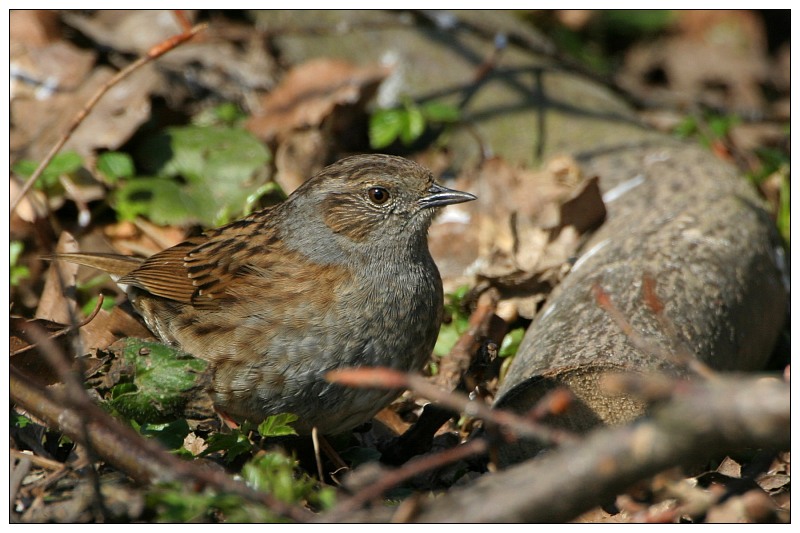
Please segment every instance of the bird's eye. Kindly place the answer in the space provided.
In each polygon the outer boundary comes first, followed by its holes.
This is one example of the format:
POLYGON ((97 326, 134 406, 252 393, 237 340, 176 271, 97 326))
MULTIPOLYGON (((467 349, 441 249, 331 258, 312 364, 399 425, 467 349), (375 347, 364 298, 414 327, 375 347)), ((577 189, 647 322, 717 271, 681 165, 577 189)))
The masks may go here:
POLYGON ((369 189, 368 194, 369 198, 374 204, 379 205, 385 204, 389 200, 390 196, 389 192, 385 188, 379 187, 374 187, 369 189))

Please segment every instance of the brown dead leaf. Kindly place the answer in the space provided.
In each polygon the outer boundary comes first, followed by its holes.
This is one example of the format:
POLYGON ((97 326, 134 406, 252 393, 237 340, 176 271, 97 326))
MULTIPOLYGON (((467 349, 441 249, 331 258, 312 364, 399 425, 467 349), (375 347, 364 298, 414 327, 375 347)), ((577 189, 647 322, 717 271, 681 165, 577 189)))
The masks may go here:
POLYGON ((270 141, 292 130, 319 125, 339 105, 354 105, 366 97, 370 97, 379 84, 389 73, 387 68, 379 66, 358 67, 342 60, 321 58, 314 59, 290 69, 277 87, 263 98, 261 111, 250 119, 246 125, 247 129, 263 140, 270 141))
POLYGON ((323 168, 327 161, 330 149, 321 131, 316 128, 303 131, 295 131, 285 134, 284 139, 278 147, 275 158, 276 172, 275 179, 286 194, 290 194, 308 178, 323 168))
POLYGON ((31 47, 43 47, 59 39, 61 35, 58 20, 58 13, 48 10, 14 10, 9 12, 9 42, 31 47))
MULTIPOLYGON (((468 223, 457 228, 433 227, 431 233, 431 248, 438 262, 459 255, 447 249, 454 247, 475 248, 465 244, 460 233, 477 235, 479 255, 469 268, 480 282, 500 289, 504 299, 512 299, 516 304, 518 314, 531 319, 539 304, 569 270, 569 260, 575 254, 583 233, 598 226, 603 221, 606 211, 601 197, 598 178, 584 179, 576 162, 565 155, 551 159, 543 170, 537 171, 512 166, 500 158, 488 159, 475 175, 462 178, 455 187, 477 194, 478 201, 460 206, 468 223)), ((505 307, 503 312, 510 315, 517 314, 505 307)))
POLYGON ((138 219, 134 222, 124 221, 105 226, 103 230, 103 235, 111 245, 113 250, 124 255, 136 255, 142 257, 147 257, 181 242, 186 239, 186 233, 182 228, 170 226, 166 227, 157 226, 143 219, 138 219))
POLYGON ((761 86, 770 76, 770 66, 766 60, 766 40, 762 23, 755 12, 729 10, 715 11, 689 10, 676 12, 680 17, 678 27, 682 32, 666 38, 638 43, 628 50, 623 68, 619 70, 618 81, 627 88, 656 100, 663 99, 674 105, 696 105, 701 102, 707 105, 743 111, 762 109, 764 99, 761 86))
POLYGON ((80 328, 81 339, 84 347, 91 349, 105 349, 120 339, 130 337, 149 339, 154 337, 144 325, 132 315, 124 311, 119 307, 115 307, 110 311, 100 310, 95 318, 80 328))
MULTIPOLYGON (((165 40, 178 34, 183 33, 183 29, 175 13, 169 10, 101 10, 89 15, 78 12, 67 12, 62 14, 63 22, 75 28, 96 42, 116 51, 141 55, 149 51, 152 47, 165 40)), ((194 13, 188 10, 182 13, 190 19, 194 19, 194 13)))
MULTIPOLYGON (((62 324, 70 324, 77 316, 78 311, 74 293, 74 289, 78 268, 75 264, 60 261, 51 263, 34 318, 43 319, 62 324)), ((55 252, 59 253, 72 253, 78 251, 78 244, 74 237, 67 232, 63 232, 60 237, 55 252)))
MULTIPOLYGON (((87 157, 97 148, 115 149, 125 142, 142 123, 150 117, 150 93, 159 80, 153 65, 148 65, 121 81, 107 92, 73 134, 64 146, 63 151, 74 151, 87 157)), ((97 91, 114 74, 110 68, 101 67, 94 69, 77 90, 64 93, 58 93, 46 100, 38 100, 30 98, 18 98, 11 102, 11 119, 10 140, 15 153, 36 160, 41 159, 65 132, 77 114, 97 91)))
POLYGON ((185 438, 183 443, 183 447, 195 456, 199 456, 208 446, 204 439, 197 436, 194 432, 190 432, 185 438))

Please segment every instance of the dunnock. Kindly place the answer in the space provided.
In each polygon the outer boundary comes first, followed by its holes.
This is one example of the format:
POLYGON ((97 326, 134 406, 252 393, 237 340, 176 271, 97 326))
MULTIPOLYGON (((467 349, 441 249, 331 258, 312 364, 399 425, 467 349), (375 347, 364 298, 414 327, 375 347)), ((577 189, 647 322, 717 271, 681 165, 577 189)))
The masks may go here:
POLYGON ((127 288, 128 296, 149 327, 163 341, 210 362, 213 378, 210 394, 218 410, 229 417, 260 422, 269 415, 288 412, 298 415, 297 430, 307 434, 314 425, 322 433, 340 433, 365 422, 397 396, 398 391, 349 388, 325 381, 325 373, 338 368, 383 366, 409 372, 421 369, 431 353, 439 331, 443 306, 442 281, 427 246, 427 230, 440 207, 476 199, 473 195, 437 185, 428 169, 406 159, 384 155, 359 155, 332 164, 300 186, 285 202, 195 237, 143 260, 111 254, 62 254, 58 258, 104 270, 127 288))

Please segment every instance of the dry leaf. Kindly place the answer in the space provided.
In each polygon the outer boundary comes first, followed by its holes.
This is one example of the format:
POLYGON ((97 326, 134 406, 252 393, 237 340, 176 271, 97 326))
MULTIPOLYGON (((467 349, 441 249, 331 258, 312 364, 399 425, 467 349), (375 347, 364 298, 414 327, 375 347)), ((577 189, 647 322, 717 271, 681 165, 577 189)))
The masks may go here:
MULTIPOLYGON (((78 265, 59 261, 51 263, 47 274, 44 288, 41 295, 38 307, 35 314, 35 318, 48 320, 62 324, 71 324, 77 317, 78 310, 74 295, 74 290, 78 265)), ((78 244, 72 235, 66 232, 62 232, 55 251, 57 253, 71 253, 78 252, 78 244)))
POLYGON ((328 59, 314 59, 291 69, 277 87, 263 98, 261 111, 249 120, 246 127, 254 134, 265 141, 270 141, 284 133, 297 129, 319 125, 339 105, 354 105, 366 97, 371 97, 378 84, 390 73, 386 68, 378 66, 358 67, 342 60, 328 59))

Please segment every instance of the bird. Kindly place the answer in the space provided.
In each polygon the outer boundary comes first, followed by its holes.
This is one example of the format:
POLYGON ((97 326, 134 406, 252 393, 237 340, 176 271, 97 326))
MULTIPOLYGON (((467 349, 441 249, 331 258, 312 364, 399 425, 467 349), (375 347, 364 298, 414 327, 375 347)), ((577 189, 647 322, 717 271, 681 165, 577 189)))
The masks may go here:
POLYGON ((314 427, 321 434, 340 434, 366 423, 402 391, 347 387, 324 379, 328 372, 345 368, 386 367, 405 372, 419 372, 428 360, 436 342, 443 315, 443 283, 428 247, 427 232, 436 214, 447 205, 476 200, 475 195, 438 185, 428 169, 406 158, 380 154, 361 154, 341 159, 312 176, 281 203, 202 234, 143 259, 124 255, 91 253, 64 253, 53 257, 105 271, 125 290, 129 300, 152 333, 163 342, 208 362, 211 375, 209 393, 217 411, 233 424, 248 420, 257 424, 273 414, 292 413, 299 418, 293 425, 298 434, 309 434, 314 427))

